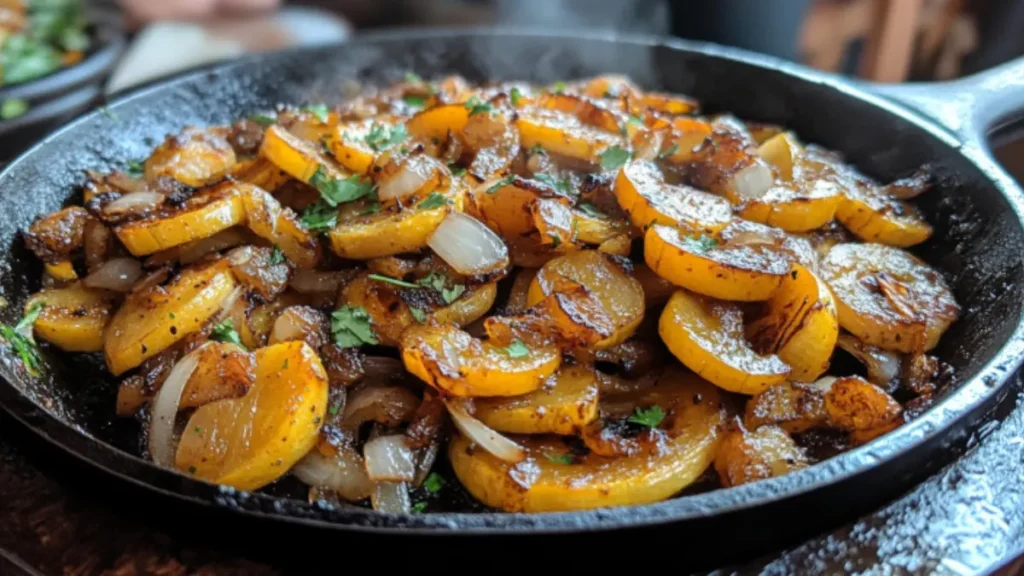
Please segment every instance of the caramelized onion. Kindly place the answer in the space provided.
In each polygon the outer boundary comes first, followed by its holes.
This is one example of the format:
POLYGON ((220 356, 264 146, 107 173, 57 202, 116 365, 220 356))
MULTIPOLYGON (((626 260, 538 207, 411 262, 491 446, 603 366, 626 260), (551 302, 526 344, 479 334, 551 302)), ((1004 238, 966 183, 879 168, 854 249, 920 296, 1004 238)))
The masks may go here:
POLYGON ((501 238, 481 222, 470 216, 457 212, 452 212, 441 222, 427 243, 437 255, 460 274, 475 275, 490 273, 507 267, 509 262, 508 250, 501 238))
POLYGON ((360 455, 352 449, 343 445, 333 457, 323 455, 318 449, 314 448, 293 467, 292 471, 299 480, 312 487, 325 487, 336 491, 340 497, 348 501, 355 502, 365 499, 373 493, 374 485, 367 475, 360 455))
POLYGON ((406 388, 395 386, 372 386, 368 387, 364 386, 353 393, 346 404, 341 426, 349 429, 358 427, 364 423, 371 421, 392 426, 409 421, 415 413, 420 403, 420 399, 413 392, 406 388))
POLYGON ((135 283, 142 275, 142 268, 140 263, 132 258, 116 258, 106 262, 95 271, 90 274, 83 280, 83 284, 91 288, 98 288, 121 292, 129 292, 135 283))
POLYGON ((405 374, 404 364, 399 359, 383 356, 367 356, 361 360, 365 378, 371 379, 384 380, 405 374))
POLYGON ((127 194, 110 203, 103 207, 102 211, 105 216, 121 216, 129 214, 142 214, 160 207, 165 200, 165 196, 159 193, 155 192, 144 191, 127 194))
POLYGON ((343 271, 321 271, 305 269, 296 269, 290 281, 289 286, 296 291, 303 294, 313 294, 336 293, 351 274, 343 271))
POLYGON ((899 376, 902 365, 900 354, 883 350, 866 344, 850 334, 841 334, 838 338, 836 345, 854 357, 866 367, 868 381, 887 390, 889 384, 899 376))
POLYGON ((235 228, 229 228, 206 238, 200 239, 182 246, 178 252, 179 260, 184 264, 189 264, 199 260, 208 254, 243 244, 249 239, 245 233, 235 228))
POLYGON ((369 441, 364 445, 363 454, 367 473, 371 480, 378 482, 406 482, 414 480, 416 470, 414 454, 402 435, 389 435, 387 436, 379 436, 369 441))
POLYGON ((153 402, 148 442, 150 454, 154 462, 162 466, 172 466, 174 457, 174 426, 176 417, 184 388, 197 366, 199 351, 205 348, 204 344, 177 362, 166 379, 161 386, 153 402))
POLYGON ((458 399, 450 398, 444 400, 447 409, 459 431, 464 434, 483 449, 494 456, 506 462, 515 463, 523 460, 526 456, 525 450, 514 442, 488 427, 470 415, 465 406, 465 401, 458 399))
POLYGON ((378 184, 378 196, 381 201, 385 201, 393 199, 399 200, 416 193, 436 175, 438 170, 438 163, 430 157, 425 155, 419 155, 407 159, 400 164, 395 172, 380 180, 378 184))

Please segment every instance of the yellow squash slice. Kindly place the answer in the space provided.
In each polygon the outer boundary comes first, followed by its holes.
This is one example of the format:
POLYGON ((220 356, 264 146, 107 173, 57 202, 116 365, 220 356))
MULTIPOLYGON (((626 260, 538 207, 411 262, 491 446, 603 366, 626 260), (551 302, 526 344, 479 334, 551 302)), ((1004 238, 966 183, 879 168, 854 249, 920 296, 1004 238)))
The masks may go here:
POLYGON ((45 305, 34 324, 34 334, 39 338, 53 344, 63 350, 71 352, 97 352, 103 350, 104 330, 110 319, 117 300, 116 295, 107 291, 90 289, 78 283, 62 288, 45 289, 31 297, 25 305, 25 311, 40 303, 45 305))
POLYGON ((666 184, 656 165, 647 161, 632 161, 623 166, 616 179, 614 189, 619 206, 627 213, 635 226, 644 230, 655 223, 684 228, 694 234, 712 234, 724 228, 732 218, 732 207, 726 199, 685 186, 675 186, 666 184))
POLYGON ((491 428, 503 432, 526 434, 542 434, 546 433, 571 435, 598 418, 598 386, 596 376, 592 368, 577 365, 563 367, 548 379, 542 388, 526 395, 506 398, 475 398, 475 417, 491 428))

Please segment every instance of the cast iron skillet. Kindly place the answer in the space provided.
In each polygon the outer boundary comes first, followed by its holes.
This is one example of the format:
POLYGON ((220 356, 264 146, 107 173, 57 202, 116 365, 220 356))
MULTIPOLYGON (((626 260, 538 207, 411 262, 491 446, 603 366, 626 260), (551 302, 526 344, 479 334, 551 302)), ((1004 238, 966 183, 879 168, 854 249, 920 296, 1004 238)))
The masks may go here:
POLYGON ((41 142, 0 174, 0 238, 9 249, 0 259, 0 290, 14 305, 3 312, 4 321, 14 322, 27 295, 38 288, 40 265, 24 248, 20 233, 36 216, 59 208, 83 180, 84 169, 111 169, 145 156, 155 143, 186 125, 225 123, 279 103, 336 102, 344 79, 385 84, 399 80, 409 69, 429 78, 457 72, 470 80, 521 79, 546 82, 604 73, 626 73, 642 86, 693 95, 710 111, 731 111, 743 118, 785 124, 805 139, 843 152, 854 165, 883 181, 903 176, 930 162, 941 183, 919 201, 936 232, 933 239, 914 251, 945 273, 963 309, 962 319, 945 335, 937 354, 954 365, 963 383, 916 420, 874 442, 797 473, 741 487, 689 495, 649 506, 539 515, 487 513, 383 515, 360 509, 337 509, 212 486, 160 468, 138 457, 138 425, 112 417, 116 387, 97 363, 46 352, 49 377, 37 382, 23 376, 9 352, 0 366, 0 405, 39 435, 111 475, 204 511, 227 509, 237 514, 212 514, 250 527, 257 517, 265 520, 256 531, 279 529, 284 522, 289 534, 345 534, 345 539, 371 538, 378 534, 433 536, 416 542, 435 542, 437 536, 517 535, 524 540, 552 533, 586 533, 588 538, 609 537, 609 529, 630 529, 648 538, 683 542, 700 557, 727 550, 732 558, 782 544, 857 514, 901 492, 951 457, 950 451, 1008 391, 1007 377, 1021 364, 1024 336, 1021 319, 1024 290, 1024 197, 1015 183, 995 164, 984 143, 986 129, 1007 121, 1024 98, 1024 60, 948 85, 870 88, 767 57, 711 45, 664 39, 575 36, 488 29, 393 32, 363 37, 344 44, 249 57, 158 84, 117 100, 106 113, 94 112, 41 142))

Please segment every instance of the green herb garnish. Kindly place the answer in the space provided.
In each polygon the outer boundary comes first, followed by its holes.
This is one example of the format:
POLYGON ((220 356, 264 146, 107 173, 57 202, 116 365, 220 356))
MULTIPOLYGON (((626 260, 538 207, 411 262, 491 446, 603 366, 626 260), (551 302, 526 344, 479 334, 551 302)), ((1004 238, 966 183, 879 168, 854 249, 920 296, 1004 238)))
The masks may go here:
POLYGON ((425 107, 426 103, 426 99, 424 97, 412 95, 408 95, 403 98, 403 100, 408 106, 416 108, 421 108, 425 107))
POLYGON ((433 472, 428 475, 423 484, 424 489, 429 493, 434 494, 438 493, 442 489, 445 484, 443 477, 436 473, 433 472))
POLYGON ((676 154, 678 150, 678 144, 673 143, 669 148, 662 152, 658 154, 657 159, 664 159, 672 156, 676 154))
POLYGON ((454 164, 450 164, 447 166, 453 177, 460 177, 464 176, 467 172, 467 170, 454 164))
POLYGON ((375 214, 380 212, 381 206, 379 202, 375 201, 368 204, 363 210, 358 213, 359 216, 363 216, 375 214))
POLYGON ((375 151, 382 151, 402 142, 409 136, 404 125, 400 124, 390 128, 385 125, 374 123, 371 127, 369 132, 365 138, 366 144, 375 151))
POLYGON ((587 215, 595 218, 602 219, 606 219, 607 215, 600 211, 595 205, 590 202, 583 202, 578 205, 578 209, 587 215))
POLYGON ((249 120, 263 126, 269 126, 273 125, 277 123, 277 119, 272 116, 261 114, 256 114, 249 116, 249 120))
POLYGON ((320 200, 310 205, 304 210, 300 220, 304 227, 312 231, 332 228, 337 224, 338 210, 323 200, 320 200))
POLYGON ((144 162, 140 160, 132 160, 127 162, 126 167, 126 173, 131 176, 136 177, 141 177, 144 173, 144 162))
POLYGON ((550 462, 568 465, 572 464, 574 460, 573 456, 570 454, 555 455, 544 453, 544 455, 550 462))
POLYGON ((343 348, 360 346, 364 344, 377 345, 379 342, 373 331, 369 314, 363 307, 346 305, 332 312, 331 324, 332 336, 336 345, 343 348))
POLYGON ((552 91, 556 93, 563 93, 566 89, 566 83, 563 81, 556 81, 553 85, 552 91))
POLYGON ((427 319, 427 314, 422 310, 414 306, 409 306, 410 312, 416 321, 421 324, 425 323, 427 319))
POLYGON ((492 194, 496 192, 505 186, 511 185, 515 182, 516 176, 511 174, 509 174, 498 181, 486 190, 488 194, 492 194))
POLYGON ((388 276, 372 273, 367 276, 373 280, 391 284, 399 287, 412 289, 416 289, 420 288, 420 285, 408 282, 388 276))
POLYGON ((272 250, 270 258, 270 264, 275 265, 284 263, 288 260, 285 255, 279 246, 275 244, 272 250))
POLYGON ((517 358, 524 357, 529 355, 529 349, 521 340, 515 339, 510 345, 505 348, 506 353, 512 358, 517 358))
POLYGON ((0 107, 0 119, 7 120, 15 118, 24 114, 28 110, 29 106, 25 100, 15 98, 4 100, 0 107))
POLYGON ((443 300, 446 304, 450 304, 459 298, 465 292, 466 286, 458 284, 449 285, 449 278, 443 274, 437 271, 432 271, 429 275, 417 281, 417 284, 421 286, 431 288, 440 294, 443 300))
POLYGON ((490 103, 482 102, 475 96, 473 96, 463 104, 469 111, 469 117, 479 113, 485 113, 489 114, 492 110, 490 103))
POLYGON ((238 332, 234 328, 232 319, 228 318, 215 325, 212 331, 210 338, 215 341, 234 344, 245 349, 238 332))
POLYGON ((426 510, 427 503, 423 501, 413 504, 411 508, 412 512, 417 513, 422 513, 426 510))
POLYGON ((406 82, 413 83, 423 83, 423 79, 417 74, 414 72, 410 71, 405 73, 404 78, 406 82))
POLYGON ((357 174, 343 179, 334 179, 328 178, 324 166, 320 165, 309 181, 320 193, 322 200, 330 206, 335 207, 339 204, 354 201, 371 194, 374 188, 374 184, 362 180, 357 174))
POLYGON ((688 248, 692 251, 700 253, 705 253, 717 247, 718 241, 714 238, 703 234, 699 237, 687 236, 683 239, 686 246, 688 248))
POLYGON ((548 237, 552 240, 551 244, 552 248, 558 248, 562 242, 560 237, 554 233, 548 233, 548 237))
POLYGON ((302 108, 301 111, 313 114, 320 122, 325 123, 328 121, 330 111, 328 105, 321 103, 308 105, 302 108))
POLYGON ((33 333, 34 324, 45 306, 43 302, 38 302, 29 308, 23 317, 13 328, 0 324, 0 334, 18 354, 26 371, 30 376, 37 377, 42 373, 42 364, 38 349, 33 333))
POLYGON ((510 100, 513 106, 518 106, 521 96, 521 92, 517 87, 513 87, 510 92, 510 100))
POLYGON ((568 177, 560 179, 549 173, 541 173, 535 175, 533 179, 546 185, 554 190, 562 193, 566 195, 571 195, 572 191, 570 181, 568 177))
POLYGON ((660 406, 655 405, 645 409, 636 408, 634 414, 627 418, 629 422, 651 428, 655 428, 663 421, 665 414, 660 406))
POLYGON ((426 198, 417 204, 417 209, 430 209, 442 207, 447 204, 447 199, 441 194, 437 192, 431 192, 426 198))
POLYGON ((600 165, 603 170, 617 170, 632 158, 632 152, 618 146, 611 146, 600 155, 600 165))

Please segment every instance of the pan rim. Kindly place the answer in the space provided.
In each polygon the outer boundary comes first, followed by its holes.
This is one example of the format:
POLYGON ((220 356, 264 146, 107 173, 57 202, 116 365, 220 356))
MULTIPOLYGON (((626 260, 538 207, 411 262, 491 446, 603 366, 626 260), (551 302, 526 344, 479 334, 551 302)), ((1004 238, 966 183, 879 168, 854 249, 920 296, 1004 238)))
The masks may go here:
MULTIPOLYGON (((884 437, 798 472, 752 484, 681 497, 646 505, 548 513, 463 512, 420 514, 385 514, 363 509, 325 511, 320 505, 294 501, 288 503, 306 515, 273 510, 276 497, 262 494, 248 494, 181 475, 119 449, 58 419, 5 379, 0 406, 43 439, 78 459, 111 475, 164 496, 182 499, 210 508, 220 508, 252 517, 327 529, 382 534, 423 535, 546 534, 645 527, 729 514, 782 502, 847 481, 897 459, 924 444, 932 442, 972 414, 987 409, 1005 393, 1010 377, 1024 361, 1024 324, 1019 316, 1015 330, 976 374, 919 417, 884 437), (130 473, 111 468, 115 461, 137 468, 130 473), (253 501, 261 507, 238 506, 237 501, 253 501), (102 460, 91 454, 98 451, 107 453, 102 460), (41 417, 43 424, 29 423, 41 417)), ((1024 192, 984 150, 962 144, 950 131, 924 115, 862 88, 854 81, 769 56, 709 43, 647 35, 483 26, 448 28, 401 28, 357 36, 343 42, 264 53, 213 64, 124 93, 107 105, 112 111, 132 100, 194 81, 208 74, 229 74, 235 69, 257 65, 263 60, 312 51, 414 39, 491 36, 572 39, 665 48, 772 70, 798 80, 822 85, 898 117, 943 142, 981 172, 1009 204, 1020 226, 1024 229, 1024 192)), ((100 108, 69 123, 27 150, 0 173, 0 184, 27 159, 64 134, 106 112, 100 108)))

